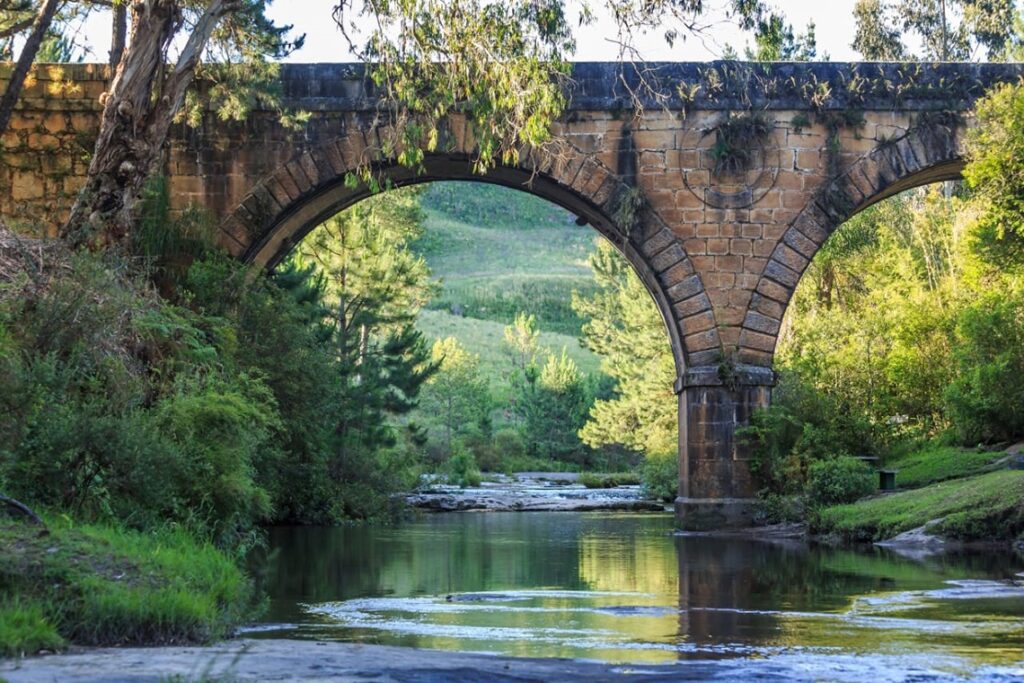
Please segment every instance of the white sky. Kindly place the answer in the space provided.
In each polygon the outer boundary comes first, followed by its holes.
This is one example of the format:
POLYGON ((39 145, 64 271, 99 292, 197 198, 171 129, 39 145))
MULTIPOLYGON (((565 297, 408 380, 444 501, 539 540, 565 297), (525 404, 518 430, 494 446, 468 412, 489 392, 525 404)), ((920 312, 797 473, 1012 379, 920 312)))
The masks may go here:
MULTIPOLYGON (((305 46, 287 59, 294 62, 335 62, 354 61, 330 14, 336 0, 275 0, 268 13, 278 24, 293 24, 297 33, 306 33, 305 46)), ((855 0, 776 0, 771 4, 782 11, 797 33, 802 33, 809 20, 815 21, 819 56, 826 54, 833 61, 856 60, 858 55, 850 48, 854 30, 852 10, 855 0)), ((673 48, 669 48, 660 35, 652 35, 639 41, 644 58, 651 60, 678 61, 702 61, 720 57, 724 46, 730 44, 740 52, 748 40, 734 26, 722 23, 709 30, 707 40, 677 41, 673 48)), ((578 34, 576 61, 611 61, 617 58, 617 48, 607 40, 614 35, 611 20, 606 17, 578 34)), ((96 12, 81 27, 80 40, 93 50, 87 61, 104 61, 109 48, 110 34, 109 19, 105 12, 96 12)), ((724 0, 712 0, 706 5, 721 7, 724 0)), ((592 5, 599 6, 601 0, 594 0, 592 5)))

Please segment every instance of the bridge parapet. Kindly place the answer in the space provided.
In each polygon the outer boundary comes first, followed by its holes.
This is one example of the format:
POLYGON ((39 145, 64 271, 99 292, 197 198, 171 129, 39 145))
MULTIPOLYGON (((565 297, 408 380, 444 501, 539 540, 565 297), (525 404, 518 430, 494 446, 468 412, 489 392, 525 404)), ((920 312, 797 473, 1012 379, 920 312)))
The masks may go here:
MULTIPOLYGON (((369 160, 398 185, 432 180, 478 179, 536 193, 577 213, 620 248, 646 285, 661 312, 679 371, 681 480, 680 518, 687 524, 726 524, 739 518, 754 490, 747 452, 732 433, 770 399, 774 351, 787 306, 805 269, 835 228, 859 210, 904 189, 959 176, 963 163, 963 142, 974 101, 995 84, 1020 82, 1024 68, 1017 64, 885 64, 714 62, 646 65, 583 63, 573 67, 568 111, 553 131, 563 147, 558 156, 527 149, 520 164, 475 177, 469 166, 476 146, 464 121, 453 115, 445 124, 443 148, 426 159, 427 174, 418 176, 386 159, 375 112, 379 102, 362 66, 350 64, 281 65, 284 105, 312 113, 303 131, 284 128, 272 108, 259 106, 242 122, 222 121, 210 111, 195 128, 175 127, 164 163, 174 208, 197 204, 223 218, 221 242, 240 259, 272 267, 318 222, 370 194, 368 188, 345 182, 350 173, 369 160), (638 199, 631 225, 623 225, 621 208, 627 197, 638 199), (643 111, 634 111, 630 93, 638 93, 643 111)), ((109 72, 102 65, 40 65, 35 68, 2 145, 0 212, 8 221, 55 231, 83 183, 109 72)), ((0 67, 0 83, 10 68, 0 67)))

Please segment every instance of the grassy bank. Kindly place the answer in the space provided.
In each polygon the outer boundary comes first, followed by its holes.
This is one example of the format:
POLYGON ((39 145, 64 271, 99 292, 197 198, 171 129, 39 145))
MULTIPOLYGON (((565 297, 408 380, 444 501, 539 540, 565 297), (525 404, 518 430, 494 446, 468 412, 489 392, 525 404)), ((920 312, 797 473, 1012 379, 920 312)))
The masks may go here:
POLYGON ((0 656, 12 656, 59 648, 69 643, 88 645, 165 644, 204 642, 225 636, 252 611, 251 584, 229 556, 179 530, 145 534, 95 525, 73 525, 64 519, 49 518, 49 534, 41 534, 40 527, 3 519, 0 524, 0 629, 0 656))
POLYGON ((824 508, 812 516, 810 528, 814 534, 832 535, 842 540, 855 542, 884 540, 909 530, 927 525, 930 532, 947 538, 968 541, 1013 541, 1024 535, 1024 470, 1001 470, 932 484, 921 488, 869 498, 855 503, 824 508))
POLYGON ((900 488, 918 488, 934 483, 983 473, 999 460, 1006 457, 1006 453, 1002 451, 982 451, 960 448, 953 446, 931 446, 907 454, 886 463, 886 468, 898 470, 897 481, 900 488))

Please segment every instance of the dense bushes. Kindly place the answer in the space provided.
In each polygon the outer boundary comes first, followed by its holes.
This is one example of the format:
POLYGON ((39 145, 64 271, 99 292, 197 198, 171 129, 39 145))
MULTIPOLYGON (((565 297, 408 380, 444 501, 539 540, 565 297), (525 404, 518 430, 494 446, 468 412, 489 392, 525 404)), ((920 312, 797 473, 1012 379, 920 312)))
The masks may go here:
POLYGON ((756 415, 745 436, 752 445, 754 470, 766 500, 806 494, 810 503, 829 504, 871 490, 865 477, 861 488, 848 456, 872 456, 880 463, 931 442, 970 446, 1011 442, 1024 436, 1024 312, 1016 199, 1005 197, 998 175, 1017 162, 996 141, 1019 143, 1019 101, 1002 92, 980 109, 991 121, 971 140, 973 158, 968 167, 969 188, 948 186, 912 191, 875 205, 841 226, 817 254, 797 288, 784 323, 775 362, 782 376, 773 407, 756 415), (1009 107, 1013 115, 995 114, 1009 107))
POLYGON ((846 456, 842 456, 829 459, 816 461, 808 469, 807 498, 817 505, 833 505, 853 502, 875 491, 875 482, 871 470, 860 460, 846 456))
POLYGON ((673 502, 678 495, 679 473, 679 466, 677 457, 669 456, 654 455, 646 457, 641 472, 641 479, 646 496, 668 502, 673 502))
POLYGON ((816 389, 794 372, 783 372, 771 407, 754 415, 750 426, 739 430, 739 437, 747 442, 752 452, 751 469, 764 496, 797 495, 810 491, 814 469, 819 463, 848 460, 858 456, 875 455, 883 448, 884 442, 877 429, 868 419, 851 411, 841 400, 816 389))
POLYGON ((3 345, 0 357, 5 390, 0 398, 0 480, 8 491, 31 502, 91 519, 112 518, 143 528, 174 521, 229 548, 247 544, 251 528, 269 513, 267 494, 257 483, 257 470, 278 422, 274 397, 261 380, 232 369, 220 323, 163 300, 127 262, 116 258, 82 254, 64 257, 43 285, 16 278, 4 283, 0 300, 3 345))
POLYGON ((412 408, 420 375, 402 375, 402 364, 419 365, 418 335, 400 330, 356 345, 366 357, 353 378, 354 363, 339 352, 338 327, 325 312, 326 285, 313 269, 286 265, 272 276, 250 273, 227 258, 189 243, 188 255, 163 254, 161 260, 175 262, 173 269, 153 260, 113 254, 58 254, 42 277, 28 264, 22 273, 5 273, 0 295, 0 488, 32 504, 67 512, 79 519, 112 521, 143 530, 174 524, 223 548, 241 551, 258 541, 257 524, 272 521, 326 522, 390 514, 390 492, 409 483, 409 474, 415 472, 415 426, 391 426, 386 416, 412 408))
POLYGON ((1024 287, 1013 291, 986 294, 964 310, 957 320, 954 352, 959 372, 944 394, 959 441, 966 444, 1008 441, 1024 435, 1024 287))

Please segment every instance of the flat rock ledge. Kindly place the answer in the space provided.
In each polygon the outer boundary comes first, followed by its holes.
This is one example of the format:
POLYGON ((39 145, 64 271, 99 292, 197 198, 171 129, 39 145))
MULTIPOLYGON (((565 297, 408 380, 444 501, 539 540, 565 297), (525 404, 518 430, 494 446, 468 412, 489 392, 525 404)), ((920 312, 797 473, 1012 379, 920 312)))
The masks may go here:
POLYGON ((52 683, 56 681, 74 681, 82 683, 163 683, 170 681, 368 681, 409 683, 563 681, 585 682, 614 680, 633 673, 646 681, 706 680, 723 674, 727 665, 713 661, 699 661, 682 664, 650 666, 624 666, 560 659, 530 659, 385 646, 313 641, 252 639, 230 641, 207 647, 179 647, 91 649, 68 654, 0 661, 0 679, 13 683, 52 683))
POLYGON ((420 493, 410 495, 405 498, 408 505, 425 511, 436 512, 487 511, 501 512, 520 511, 524 512, 537 511, 560 511, 569 512, 592 511, 632 511, 636 512, 653 511, 661 512, 667 510, 665 505, 655 501, 628 499, 602 498, 568 498, 490 495, 439 493, 420 493))
POLYGON ((635 485, 625 485, 608 488, 588 488, 581 484, 579 473, 545 472, 521 472, 511 475, 492 475, 492 479, 478 486, 462 488, 436 481, 425 481, 425 486, 403 496, 406 505, 429 512, 491 511, 497 512, 542 511, 575 512, 598 511, 662 512, 670 509, 662 502, 645 498, 642 487, 635 485))

